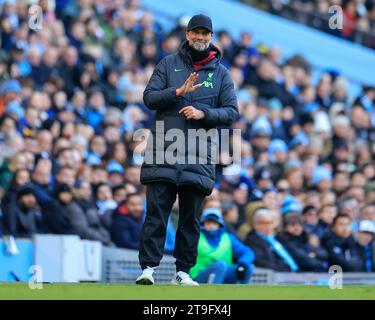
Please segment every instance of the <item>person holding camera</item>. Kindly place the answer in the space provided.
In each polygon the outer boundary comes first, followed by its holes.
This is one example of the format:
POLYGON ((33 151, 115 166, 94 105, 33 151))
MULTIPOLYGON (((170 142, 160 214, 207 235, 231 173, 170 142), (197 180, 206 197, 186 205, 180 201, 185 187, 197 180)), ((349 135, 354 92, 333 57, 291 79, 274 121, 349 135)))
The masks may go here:
POLYGON ((198 252, 197 261, 194 267, 190 271, 190 275, 192 279, 199 283, 212 283, 216 284, 229 283, 240 283, 244 284, 249 283, 253 270, 254 254, 252 250, 244 245, 233 235, 224 230, 224 222, 220 210, 213 208, 208 208, 203 211, 201 221, 201 231, 198 246, 198 252))

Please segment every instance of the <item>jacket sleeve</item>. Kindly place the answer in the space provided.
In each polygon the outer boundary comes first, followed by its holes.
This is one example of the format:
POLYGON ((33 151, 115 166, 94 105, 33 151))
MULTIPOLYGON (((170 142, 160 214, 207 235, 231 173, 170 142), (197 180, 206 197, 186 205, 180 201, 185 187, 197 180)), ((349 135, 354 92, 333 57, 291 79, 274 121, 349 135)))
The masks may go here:
POLYGON ((317 258, 321 260, 328 261, 329 257, 328 252, 323 246, 321 246, 317 248, 314 248, 314 252, 316 253, 317 258))
POLYGON ((222 85, 220 89, 217 108, 208 108, 204 107, 200 109, 205 113, 205 118, 201 120, 203 124, 211 126, 230 125, 238 118, 239 114, 237 104, 237 98, 235 93, 234 86, 233 82, 227 69, 226 68, 223 76, 222 85))
POLYGON ((302 247, 300 247, 296 244, 291 242, 292 241, 284 241, 281 239, 278 240, 283 244, 286 249, 292 256, 302 271, 313 271, 323 267, 323 262, 316 258, 310 257, 308 252, 302 247))
POLYGON ((234 236, 232 234, 228 234, 231 240, 232 246, 233 257, 237 264, 242 265, 248 268, 250 268, 253 263, 255 256, 253 251, 242 243, 234 236))
POLYGON ((276 267, 274 263, 268 259, 264 253, 264 252, 261 247, 254 243, 249 243, 249 247, 252 249, 255 254, 255 259, 254 263, 257 267, 269 269, 276 270, 276 267))
POLYGON ((149 109, 154 110, 161 110, 166 108, 179 99, 176 95, 176 87, 167 87, 167 72, 166 59, 164 58, 157 64, 151 77, 147 85, 143 94, 143 100, 145 104, 149 109))

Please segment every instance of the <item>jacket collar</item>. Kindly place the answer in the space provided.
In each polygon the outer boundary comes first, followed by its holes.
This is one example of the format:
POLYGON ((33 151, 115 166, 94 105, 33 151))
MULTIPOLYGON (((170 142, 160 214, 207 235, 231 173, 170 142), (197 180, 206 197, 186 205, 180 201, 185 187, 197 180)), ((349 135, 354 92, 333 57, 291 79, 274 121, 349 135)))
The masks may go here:
MULTIPOLYGON (((188 51, 188 47, 189 45, 187 40, 185 40, 180 46, 178 53, 187 64, 193 69, 194 69, 194 63, 188 51)), ((215 45, 211 43, 209 47, 209 51, 213 51, 217 52, 215 57, 204 65, 203 65, 201 69, 206 69, 215 68, 218 63, 220 62, 222 55, 220 51, 215 45)))

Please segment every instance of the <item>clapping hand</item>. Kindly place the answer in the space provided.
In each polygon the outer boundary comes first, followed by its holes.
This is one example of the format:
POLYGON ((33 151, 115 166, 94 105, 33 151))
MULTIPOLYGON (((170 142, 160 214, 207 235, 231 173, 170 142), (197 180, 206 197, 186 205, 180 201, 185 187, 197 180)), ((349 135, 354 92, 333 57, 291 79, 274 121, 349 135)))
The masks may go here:
POLYGON ((193 73, 191 73, 184 83, 180 88, 176 89, 176 95, 179 96, 183 95, 187 93, 195 91, 197 89, 202 86, 202 83, 199 83, 194 85, 195 81, 198 79, 199 75, 195 72, 193 73))

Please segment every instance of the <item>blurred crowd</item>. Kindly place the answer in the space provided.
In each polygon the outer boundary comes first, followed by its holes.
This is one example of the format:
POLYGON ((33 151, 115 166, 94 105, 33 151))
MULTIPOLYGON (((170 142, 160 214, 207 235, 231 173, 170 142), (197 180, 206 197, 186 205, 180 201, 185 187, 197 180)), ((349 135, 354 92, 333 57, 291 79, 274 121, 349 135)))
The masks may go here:
POLYGON ((270 0, 266 1, 252 0, 243 0, 246 2, 278 15, 306 24, 320 30, 375 49, 375 0, 320 0, 316 1, 306 0, 270 0), (343 24, 341 29, 336 29, 330 28, 329 23, 330 17, 336 16, 331 20, 334 24, 341 20, 336 19, 341 12, 343 24), (336 8, 341 8, 340 12, 336 8))
MULTIPOLYGON (((106 245, 137 249, 145 211, 145 188, 139 183, 141 156, 133 152, 137 145, 132 138, 134 131, 150 126, 154 114, 143 104, 142 93, 155 66, 164 56, 176 52, 184 37, 188 17, 181 17, 173 30, 167 32, 155 21, 152 13, 144 10, 138 0, 74 0, 39 1, 43 11, 43 24, 41 30, 31 30, 28 24, 28 1, 0 1, 0 187, 2 234, 28 238, 37 233, 76 234, 85 239, 97 240, 106 245)), ((218 165, 215 189, 205 202, 203 209, 216 208, 222 212, 226 229, 255 252, 255 266, 281 271, 326 271, 331 264, 341 265, 345 271, 374 271, 375 199, 375 133, 373 129, 375 120, 375 88, 364 84, 362 93, 357 97, 348 96, 349 83, 345 76, 327 67, 316 84, 312 79, 312 67, 302 55, 284 57, 278 48, 254 43, 251 32, 243 31, 238 39, 224 30, 216 30, 214 43, 223 53, 222 63, 230 70, 237 94, 240 117, 232 127, 241 129, 242 138, 231 143, 241 145, 242 164, 240 170, 233 165, 218 165)), ((178 217, 178 205, 176 201, 168 226, 166 252, 173 252, 174 232, 178 217)), ((222 163, 231 155, 221 154, 222 163)))

